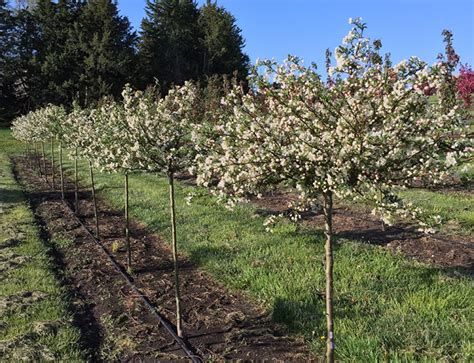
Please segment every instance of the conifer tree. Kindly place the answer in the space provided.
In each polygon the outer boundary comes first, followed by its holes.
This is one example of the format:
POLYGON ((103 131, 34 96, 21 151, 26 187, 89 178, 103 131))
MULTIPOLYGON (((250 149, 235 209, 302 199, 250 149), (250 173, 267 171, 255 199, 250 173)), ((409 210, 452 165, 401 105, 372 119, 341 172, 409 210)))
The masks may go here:
POLYGON ((12 64, 12 54, 14 26, 11 11, 7 5, 6 0, 0 0, 0 124, 6 123, 13 116, 15 99, 14 92, 14 83, 15 79, 12 64))
POLYGON ((199 11, 196 4, 193 0, 147 0, 146 9, 146 18, 142 20, 141 40, 139 48, 139 55, 142 68, 142 87, 155 83, 156 78, 160 83, 164 92, 173 84, 183 84, 185 80, 198 78, 200 70, 199 62, 201 55, 199 43, 200 33, 198 26, 199 11))
POLYGON ((107 95, 119 97, 122 89, 126 83, 134 79, 134 72, 136 33, 132 31, 128 18, 119 15, 116 2, 111 0, 90 0, 82 9, 80 18, 76 24, 75 35, 78 45, 78 51, 83 60, 82 67, 80 100, 82 104, 90 104, 107 95))
POLYGON ((206 4, 200 8, 199 27, 202 33, 201 45, 203 49, 202 70, 205 75, 209 76, 217 74, 220 75, 237 75, 238 79, 245 79, 248 73, 249 63, 249 57, 242 51, 245 43, 241 33, 241 29, 237 26, 235 17, 223 7, 218 6, 216 2, 208 0, 206 4))
POLYGON ((75 0, 61 0, 56 3, 49 0, 39 0, 34 10, 35 17, 39 28, 41 39, 37 53, 36 59, 40 63, 41 77, 43 81, 42 92, 42 104, 50 103, 71 105, 73 100, 77 93, 78 89, 81 60, 77 53, 71 45, 76 44, 73 33, 74 27, 74 23, 78 16, 79 12, 79 3, 75 0))
POLYGON ((38 47, 40 41, 39 28, 34 16, 29 8, 15 9, 10 18, 10 36, 9 51, 3 54, 7 60, 9 73, 12 78, 12 82, 14 95, 14 113, 19 114, 24 113, 35 108, 39 105, 39 90, 41 86, 41 78, 39 64, 36 59, 36 55, 38 47))

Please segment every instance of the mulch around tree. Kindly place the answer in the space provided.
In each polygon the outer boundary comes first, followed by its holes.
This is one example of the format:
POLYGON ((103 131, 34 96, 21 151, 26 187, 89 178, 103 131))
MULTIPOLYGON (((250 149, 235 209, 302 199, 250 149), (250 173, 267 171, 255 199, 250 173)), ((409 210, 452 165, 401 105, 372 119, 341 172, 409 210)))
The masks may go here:
MULTIPOLYGON (((30 166, 26 158, 13 158, 16 178, 28 192, 31 205, 48 238, 62 236, 73 242, 69 246, 55 246, 56 258, 65 277, 66 288, 70 289, 76 325, 81 329, 84 346, 89 349, 91 360, 147 361, 185 359, 186 357, 169 335, 157 322, 111 264, 102 250, 94 243, 61 200, 59 190, 51 191, 50 187, 30 166)), ((204 360, 235 360, 247 361, 264 360, 289 361, 315 359, 310 354, 302 338, 289 337, 283 327, 273 323, 269 312, 244 294, 230 291, 201 270, 184 255, 180 255, 180 268, 183 326, 186 338, 204 360)), ((175 322, 174 276, 171 249, 160 237, 148 231, 142 224, 132 220, 131 226, 133 271, 132 280, 169 322, 175 322)), ((120 265, 125 268, 126 264, 123 233, 124 220, 121 212, 114 209, 99 199, 99 212, 101 240, 120 265)), ((93 207, 91 193, 80 191, 79 217, 90 230, 94 230, 93 207)), ((68 191, 66 199, 72 206, 74 195, 68 191)), ((67 180, 67 190, 72 191, 72 182, 67 180)), ((59 184, 59 174, 55 182, 59 184)))

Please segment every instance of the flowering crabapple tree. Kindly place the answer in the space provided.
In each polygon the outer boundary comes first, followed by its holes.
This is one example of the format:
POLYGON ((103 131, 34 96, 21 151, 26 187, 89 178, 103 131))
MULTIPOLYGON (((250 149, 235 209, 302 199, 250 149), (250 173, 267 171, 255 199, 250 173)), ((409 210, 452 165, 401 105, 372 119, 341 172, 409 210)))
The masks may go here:
POLYGON ((335 52, 336 64, 332 67, 328 63, 329 79, 324 81, 314 64, 306 68, 297 57, 290 57, 282 66, 270 60, 261 62, 252 71, 250 79, 250 93, 235 84, 223 99, 218 122, 210 128, 206 125, 194 127, 193 138, 198 152, 191 172, 197 175, 198 184, 212 188, 216 194, 231 204, 248 199, 249 195, 259 196, 268 189, 283 185, 291 187, 297 192, 300 206, 321 200, 325 219, 325 251, 327 344, 326 355, 328 362, 334 362, 333 265, 333 234, 332 221, 334 197, 356 200, 371 200, 377 212, 383 212, 384 219, 395 213, 407 217, 417 216, 418 211, 397 198, 393 189, 406 186, 427 175, 434 182, 440 180, 466 149, 459 131, 464 127, 457 104, 451 104, 448 111, 441 91, 450 91, 444 84, 450 70, 442 61, 430 66, 414 56, 393 66, 388 56, 383 57, 380 53, 381 44, 379 40, 372 41, 364 36, 365 24, 359 19, 349 21, 354 26, 335 52), (430 95, 438 95, 436 103, 430 100, 430 95))
POLYGON ((34 111, 30 120, 33 124, 36 133, 41 143, 42 160, 43 168, 43 175, 47 183, 48 181, 48 175, 46 165, 46 161, 45 142, 49 141, 52 137, 51 132, 48 126, 49 122, 49 118, 45 109, 39 109, 34 111))
MULTIPOLYGON (((103 172, 119 172, 124 174, 124 198, 125 232, 127 259, 127 268, 130 273, 132 267, 129 228, 129 173, 140 168, 134 156, 131 131, 128 126, 124 106, 109 100, 106 100, 90 113, 93 120, 93 142, 88 150, 88 155, 93 165, 98 168, 103 172)), ((127 85, 126 92, 131 92, 127 85)))
POLYGON ((55 139, 59 142, 59 163, 61 196, 64 200, 64 185, 63 162, 62 152, 63 138, 66 131, 64 125, 67 114, 63 106, 57 106, 51 105, 43 109, 44 115, 46 118, 47 126, 50 131, 51 137, 51 147, 52 169, 52 178, 53 188, 55 188, 55 177, 54 179, 55 172, 54 143, 55 139))
POLYGON ((42 174, 41 163, 38 152, 38 145, 41 141, 36 131, 36 126, 34 122, 35 114, 34 112, 29 112, 28 114, 17 117, 12 123, 11 129, 13 137, 27 145, 27 150, 29 150, 29 146, 32 142, 34 145, 34 158, 37 164, 38 171, 41 176, 42 174))
POLYGON ((87 138, 87 135, 84 135, 83 132, 90 132, 91 126, 90 127, 89 111, 81 108, 75 103, 64 121, 64 129, 65 131, 63 135, 64 145, 69 151, 69 155, 74 161, 74 209, 76 214, 79 214, 78 193, 78 166, 79 150, 84 144, 84 138, 87 138))
POLYGON ((457 89, 466 109, 470 108, 472 104, 472 99, 474 91, 474 72, 469 65, 465 64, 466 65, 461 65, 460 71, 456 81, 457 83, 457 89))
POLYGON ((98 240, 100 237, 97 200, 96 196, 93 166, 93 161, 97 159, 100 152, 101 145, 97 140, 102 131, 100 123, 96 122, 96 109, 84 109, 79 111, 80 118, 70 120, 75 123, 75 127, 77 131, 77 145, 75 148, 75 173, 77 176, 77 154, 88 161, 90 181, 91 185, 91 191, 93 202, 93 206, 95 225, 95 236, 98 240))
POLYGON ((174 181, 176 173, 184 171, 189 167, 194 155, 194 148, 191 140, 192 120, 196 117, 197 109, 196 104, 198 93, 197 87, 192 82, 186 82, 183 86, 172 88, 165 98, 154 97, 152 92, 145 93, 137 91, 133 92, 130 88, 126 88, 123 93, 124 105, 127 123, 133 143, 132 150, 141 170, 164 173, 168 176, 169 186, 173 255, 174 265, 177 330, 178 336, 182 337, 182 327, 180 301, 176 226, 174 181))

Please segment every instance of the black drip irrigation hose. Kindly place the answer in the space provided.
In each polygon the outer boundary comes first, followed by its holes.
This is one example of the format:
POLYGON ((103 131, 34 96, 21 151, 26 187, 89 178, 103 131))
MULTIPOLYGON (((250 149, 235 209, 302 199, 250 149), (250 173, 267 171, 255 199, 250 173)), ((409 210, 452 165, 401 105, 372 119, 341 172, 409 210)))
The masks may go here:
MULTIPOLYGON (((184 352, 191 360, 194 363, 199 363, 203 362, 202 358, 196 353, 194 348, 186 341, 182 338, 178 336, 170 322, 160 314, 150 301, 148 297, 141 292, 138 287, 134 284, 130 278, 123 270, 110 253, 100 240, 96 238, 75 213, 69 204, 63 199, 61 199, 62 203, 68 208, 74 218, 82 227, 86 232, 90 239, 94 241, 106 255, 108 259, 112 264, 116 270, 123 278, 127 284, 140 298, 151 313, 165 329, 184 352)), ((50 188, 52 187, 50 183, 46 181, 46 183, 50 188)))

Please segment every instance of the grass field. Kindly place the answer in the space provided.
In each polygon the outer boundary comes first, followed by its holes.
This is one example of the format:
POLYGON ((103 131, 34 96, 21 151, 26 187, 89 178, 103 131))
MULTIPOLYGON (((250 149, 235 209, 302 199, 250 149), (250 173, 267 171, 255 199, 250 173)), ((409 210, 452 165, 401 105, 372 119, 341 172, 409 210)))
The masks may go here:
POLYGON ((411 201, 428 213, 442 216, 442 230, 453 233, 459 233, 471 235, 474 234, 474 195, 461 192, 452 192, 446 193, 424 190, 406 190, 400 193, 403 198, 411 201))
POLYGON ((55 266, 49 254, 50 250, 39 237, 39 230, 22 190, 15 181, 11 172, 11 164, 5 152, 7 148, 12 151, 12 143, 5 137, 6 133, 2 130, 0 158, 0 310, 0 361, 43 361, 47 360, 80 361, 84 360, 84 355, 79 346, 80 332, 72 324, 72 316, 69 311, 67 294, 55 273, 55 266))
MULTIPOLYGON (((451 271, 442 271, 395 256, 383 249, 354 241, 338 241, 335 254, 335 284, 336 344, 337 358, 344 361, 472 361, 474 357, 474 337, 472 326, 474 319, 474 280, 451 271)), ((323 352, 325 327, 324 304, 323 237, 321 231, 296 227, 288 223, 280 223, 273 233, 266 233, 262 224, 263 220, 250 205, 238 206, 233 213, 217 205, 209 196, 200 196, 189 206, 184 201, 184 196, 195 188, 177 184, 178 241, 180 249, 207 271, 231 288, 242 290, 272 311, 275 320, 284 324, 294 333, 304 335, 317 355, 323 352)), ((170 234, 167 184, 165 178, 155 175, 147 174, 130 176, 132 216, 146 224, 149 228, 167 239, 170 234)), ((97 174, 98 193, 118 209, 122 207, 122 175, 97 174)), ((87 181, 86 163, 81 162, 80 175, 85 186, 87 181)), ((2 143, 9 135, 3 131, 2 143)), ((71 169, 70 161, 66 166, 71 169)))

